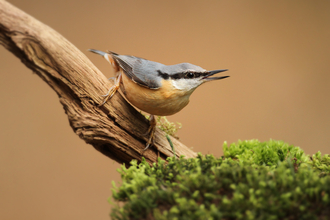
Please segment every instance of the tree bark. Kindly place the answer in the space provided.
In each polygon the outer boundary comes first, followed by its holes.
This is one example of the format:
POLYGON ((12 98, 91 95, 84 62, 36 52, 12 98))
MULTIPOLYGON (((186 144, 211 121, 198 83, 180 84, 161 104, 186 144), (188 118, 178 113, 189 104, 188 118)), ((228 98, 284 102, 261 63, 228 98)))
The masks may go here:
MULTIPOLYGON (((0 0, 0 43, 19 58, 24 64, 44 80, 58 95, 60 102, 68 116, 70 125, 76 134, 86 142, 105 155, 119 162, 128 164, 133 159, 140 161, 142 157, 141 153, 145 146, 148 137, 144 135, 148 129, 149 124, 147 119, 131 106, 118 92, 102 107, 97 106, 104 100, 100 95, 106 93, 111 84, 106 78, 91 62, 84 54, 56 31, 3 0, 0 0)), ((156 161, 158 153, 163 160, 174 155, 163 131, 157 129, 155 135, 155 145, 146 151, 143 155, 150 164, 156 161)), ((175 148, 176 156, 195 157, 197 154, 172 137, 173 144, 175 148)))

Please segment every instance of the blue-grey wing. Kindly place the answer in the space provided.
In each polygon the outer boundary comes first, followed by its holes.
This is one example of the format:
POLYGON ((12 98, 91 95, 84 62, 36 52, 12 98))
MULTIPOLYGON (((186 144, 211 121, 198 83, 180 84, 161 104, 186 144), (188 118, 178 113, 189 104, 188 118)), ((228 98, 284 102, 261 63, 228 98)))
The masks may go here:
POLYGON ((142 86, 152 89, 156 89, 160 88, 161 84, 161 80, 157 75, 157 70, 159 70, 164 65, 156 62, 145 60, 145 59, 132 56, 123 55, 119 55, 115 53, 110 52, 115 60, 121 68, 126 75, 136 83, 142 86))

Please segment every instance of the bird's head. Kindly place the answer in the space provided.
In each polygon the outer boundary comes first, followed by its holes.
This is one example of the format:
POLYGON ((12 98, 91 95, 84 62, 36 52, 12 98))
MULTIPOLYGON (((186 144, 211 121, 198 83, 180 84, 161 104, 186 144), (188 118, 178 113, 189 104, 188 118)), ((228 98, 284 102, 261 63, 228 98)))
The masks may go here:
POLYGON ((158 75, 166 80, 171 80, 172 84, 176 89, 187 92, 193 92, 197 87, 206 82, 222 79, 229 77, 230 76, 224 76, 212 77, 214 74, 226 71, 228 69, 224 69, 208 71, 198 66, 188 63, 183 63, 169 66, 165 66, 160 70, 158 70, 158 75))

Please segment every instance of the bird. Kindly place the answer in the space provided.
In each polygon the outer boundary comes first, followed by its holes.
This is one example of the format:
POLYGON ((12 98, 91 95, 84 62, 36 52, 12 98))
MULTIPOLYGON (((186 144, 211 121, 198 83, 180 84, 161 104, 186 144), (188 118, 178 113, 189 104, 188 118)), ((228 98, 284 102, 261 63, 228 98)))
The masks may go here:
POLYGON ((126 98, 132 105, 145 112, 150 114, 149 120, 149 127, 147 133, 149 137, 147 141, 146 146, 142 151, 146 151, 150 146, 154 144, 154 135, 157 123, 154 115, 163 116, 173 115, 183 109, 189 102, 190 95, 194 92, 197 87, 207 82, 223 79, 230 76, 220 76, 214 77, 215 74, 227 71, 227 69, 223 69, 208 71, 198 66, 188 63, 182 63, 174 65, 167 65, 134 56, 126 55, 121 55, 111 51, 105 52, 93 49, 89 49, 89 51, 102 56, 111 64, 115 72, 115 77, 114 84, 103 97, 103 101, 99 106, 103 105, 120 89, 126 98))

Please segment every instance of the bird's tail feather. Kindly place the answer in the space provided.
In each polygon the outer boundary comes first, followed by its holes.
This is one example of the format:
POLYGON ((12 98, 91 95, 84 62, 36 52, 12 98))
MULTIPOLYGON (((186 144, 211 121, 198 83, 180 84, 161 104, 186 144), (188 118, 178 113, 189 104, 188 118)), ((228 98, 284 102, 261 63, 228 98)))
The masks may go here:
POLYGON ((88 51, 98 54, 102 56, 112 65, 116 72, 117 72, 119 71, 119 67, 115 60, 114 61, 113 55, 119 55, 111 51, 108 51, 108 53, 93 49, 89 49, 88 51))
POLYGON ((108 53, 104 52, 97 50, 93 49, 89 49, 88 51, 98 54, 102 56, 104 56, 108 53))

